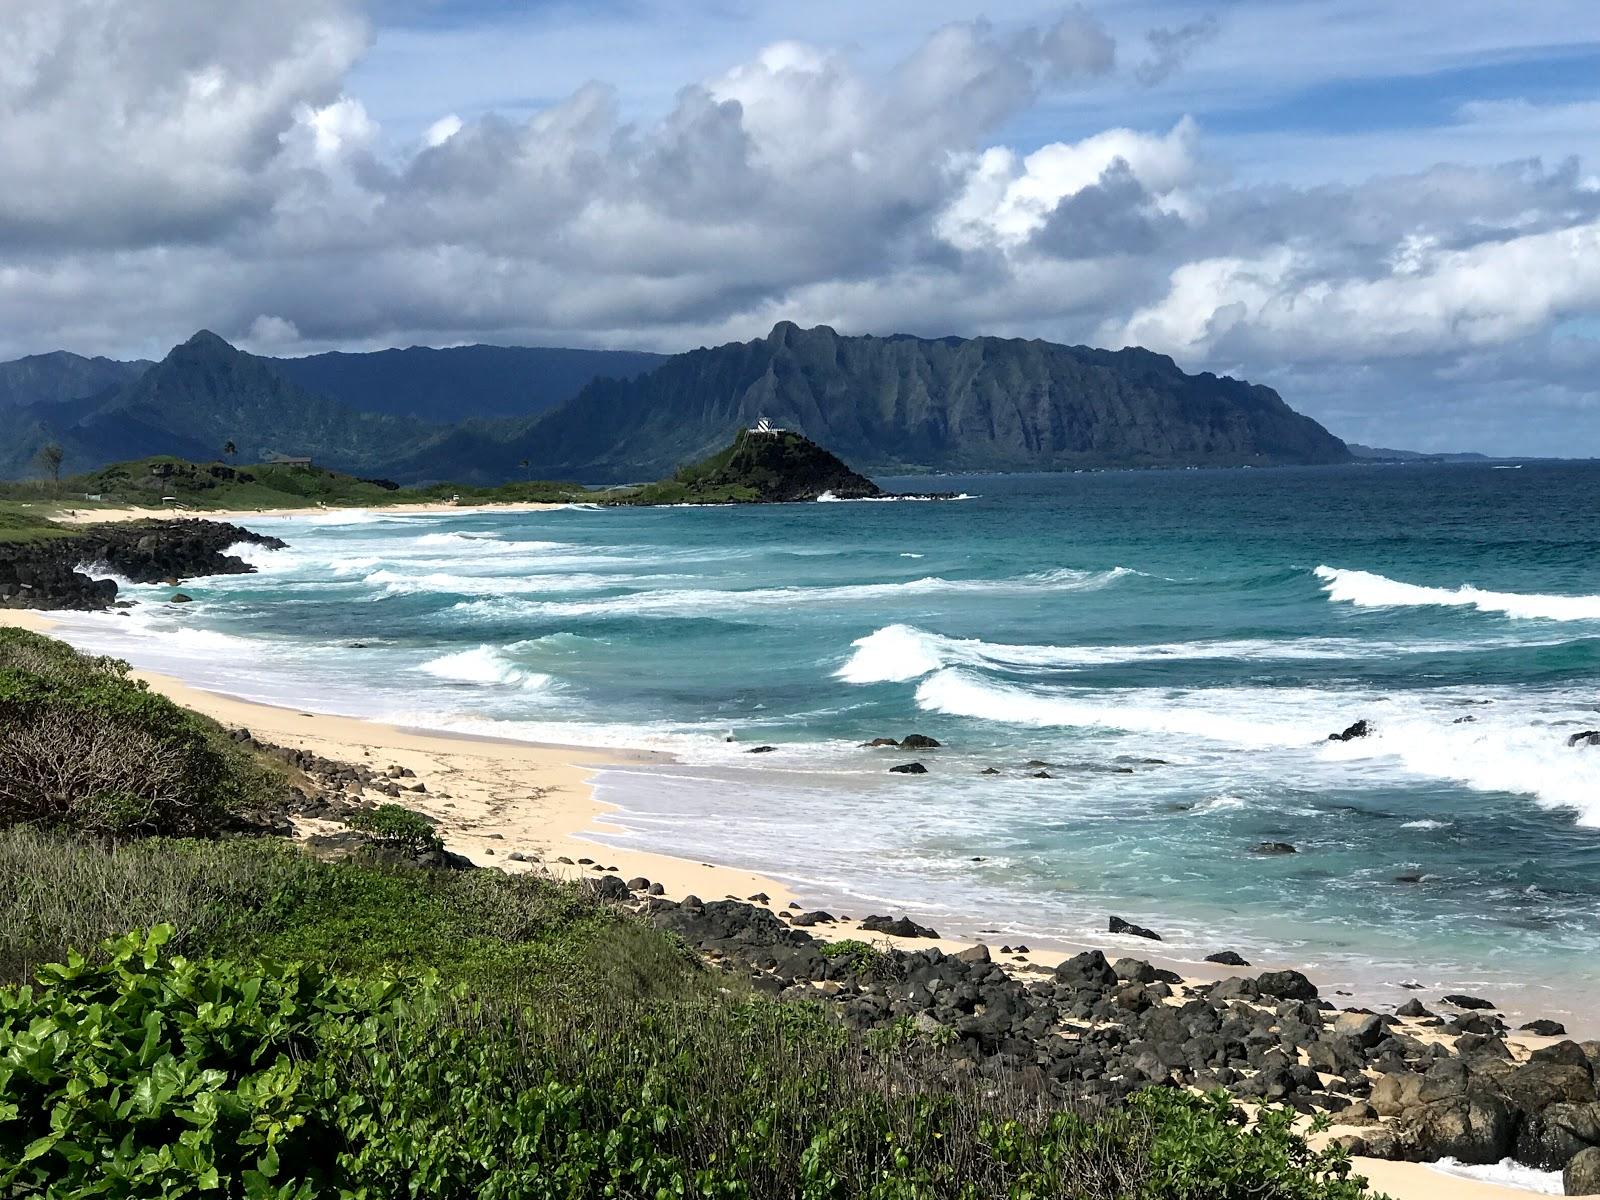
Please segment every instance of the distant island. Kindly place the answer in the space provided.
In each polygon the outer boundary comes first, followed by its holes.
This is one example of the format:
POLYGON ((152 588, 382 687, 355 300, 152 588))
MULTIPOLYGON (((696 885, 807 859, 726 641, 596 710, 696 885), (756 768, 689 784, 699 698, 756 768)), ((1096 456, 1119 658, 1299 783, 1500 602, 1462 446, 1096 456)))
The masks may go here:
POLYGON ((830 448, 868 473, 1059 470, 1099 467, 1314 464, 1351 461, 1345 444, 1266 387, 1212 374, 1186 374, 1170 358, 1138 348, 1111 351, 1023 339, 844 336, 825 326, 807 329, 781 321, 766 337, 673 355, 474 346, 274 359, 246 354, 209 330, 198 332, 154 364, 47 354, 0 364, 0 478, 38 475, 41 452, 58 450, 55 469, 78 474, 130 459, 160 455, 205 461, 228 445, 237 460, 306 459, 349 474, 415 484, 446 480, 489 486, 537 477, 612 484, 659 478, 717 452, 734 429, 751 427, 761 416, 830 448))

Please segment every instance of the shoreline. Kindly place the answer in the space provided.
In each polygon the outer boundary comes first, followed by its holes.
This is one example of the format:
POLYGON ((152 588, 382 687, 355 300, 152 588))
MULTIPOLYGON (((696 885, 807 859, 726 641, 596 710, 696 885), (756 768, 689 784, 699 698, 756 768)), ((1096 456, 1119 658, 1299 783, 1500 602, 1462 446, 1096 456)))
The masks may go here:
POLYGON ((311 505, 299 507, 244 509, 204 509, 181 507, 146 508, 127 506, 104 508, 62 508, 48 518, 64 525, 83 525, 153 519, 201 519, 237 522, 244 519, 312 517, 325 514, 370 512, 402 516, 463 515, 483 512, 506 513, 550 511, 571 507, 569 502, 512 501, 475 504, 456 504, 446 501, 421 501, 368 505, 311 505))
MULTIPOLYGON (((425 791, 403 793, 397 801, 436 820, 446 848, 481 866, 515 873, 540 870, 571 880, 615 874, 623 878, 642 877, 661 885, 666 898, 734 899, 786 914, 803 904, 804 885, 724 864, 702 862, 655 850, 624 847, 594 837, 622 829, 606 819, 620 807, 597 797, 594 776, 605 768, 669 761, 665 752, 564 746, 461 733, 407 728, 356 717, 314 714, 197 688, 171 675, 135 670, 132 675, 169 699, 229 726, 246 728, 259 739, 339 760, 410 768, 425 791)), ((1535 1192, 1459 1177, 1420 1163, 1357 1158, 1354 1167, 1375 1189, 1399 1200, 1524 1200, 1535 1192)), ((1057 963, 1084 949, 1101 949, 1109 959, 1132 956, 1183 975, 1183 985, 1287 965, 1274 962, 1236 969, 1218 965, 1211 971, 1161 956, 1158 943, 1108 937, 1096 943, 1042 945, 1024 957, 991 950, 995 961, 1021 980, 1045 978, 1057 963)), ((854 939, 910 951, 935 947, 951 955, 981 943, 978 938, 897 936, 860 930, 858 913, 855 920, 807 927, 811 936, 831 941, 854 939)), ((47 634, 57 626, 46 611, 0 609, 0 623, 47 634)), ((297 820, 301 837, 342 828, 336 823, 297 820)), ((1506 1041, 1530 1049, 1560 1040, 1513 1034, 1506 1041)))

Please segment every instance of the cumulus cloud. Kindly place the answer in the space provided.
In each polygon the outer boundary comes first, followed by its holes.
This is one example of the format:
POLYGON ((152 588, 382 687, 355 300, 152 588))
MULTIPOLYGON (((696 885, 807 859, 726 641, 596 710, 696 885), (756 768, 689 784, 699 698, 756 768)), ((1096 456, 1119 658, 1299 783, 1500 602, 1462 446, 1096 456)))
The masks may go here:
MULTIPOLYGON (((435 111, 395 140, 349 84, 370 34, 359 12, 339 0, 277 0, 220 8, 195 0, 149 5, 63 0, 0 23, 0 326, 0 355, 59 347, 154 355, 202 324, 270 353, 392 343, 485 340, 677 348, 756 334, 781 317, 854 331, 1003 334, 1151 345, 1184 363, 1277 383, 1291 400, 1362 433, 1373 411, 1348 401, 1401 379, 1418 406, 1470 403, 1491 377, 1554 413, 1581 405, 1595 362, 1592 341, 1555 335, 1570 318, 1600 311, 1600 187, 1578 159, 1433 166, 1312 187, 1240 182, 1201 120, 1051 130, 1022 153, 1011 130, 1041 102, 1114 80, 1158 84, 1224 31, 1209 18, 1149 31, 1131 69, 1118 73, 1118 44, 1089 11, 1076 6, 1025 29, 964 20, 937 28, 890 66, 868 70, 857 53, 813 42, 779 41, 682 90, 660 114, 629 115, 615 86, 597 81, 523 113, 435 111)), ((1534 119, 1499 105, 1466 114, 1474 122, 1534 119)))

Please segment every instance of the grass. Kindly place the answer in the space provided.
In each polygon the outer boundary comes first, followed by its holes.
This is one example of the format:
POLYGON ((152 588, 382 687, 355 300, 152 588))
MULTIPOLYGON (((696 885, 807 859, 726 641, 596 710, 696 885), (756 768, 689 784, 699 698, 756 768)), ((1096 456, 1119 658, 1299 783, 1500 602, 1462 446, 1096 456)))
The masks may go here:
POLYGON ((0 544, 33 544, 62 538, 75 536, 75 532, 50 520, 47 514, 51 509, 24 502, 0 500, 0 544))

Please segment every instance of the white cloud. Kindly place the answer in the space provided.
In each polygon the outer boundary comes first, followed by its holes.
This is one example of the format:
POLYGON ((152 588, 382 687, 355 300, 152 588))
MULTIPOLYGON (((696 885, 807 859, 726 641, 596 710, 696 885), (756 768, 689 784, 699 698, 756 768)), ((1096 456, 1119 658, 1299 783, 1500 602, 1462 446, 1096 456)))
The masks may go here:
MULTIPOLYGON (((0 24, 0 356, 54 347, 151 355, 203 325, 270 350, 473 340, 679 347, 758 334, 780 317, 856 331, 1003 334, 1152 345, 1184 363, 1283 384, 1287 398, 1356 424, 1346 396, 1380 390, 1379 376, 1470 406, 1478 379, 1521 390, 1554 413, 1577 406, 1595 376, 1583 347, 1548 350, 1552 330, 1571 317, 1600 313, 1600 199, 1592 165, 1573 158, 1593 105, 1467 104, 1439 135, 1464 161, 1431 166, 1397 141, 1382 153, 1405 165, 1377 175, 1354 155, 1389 143, 1318 141, 1343 166, 1319 187, 1239 168, 1239 136, 1218 137, 1192 117, 1106 121, 1085 88, 1150 100, 1133 76, 1216 69, 1263 31, 1311 18, 1242 2, 1219 29, 1184 14, 1147 38, 1119 12, 1136 61, 1119 72, 1113 36, 1081 7, 1006 22, 950 21, 891 56, 879 46, 780 39, 682 85, 658 111, 640 114, 636 94, 597 81, 494 110, 424 96, 419 119, 398 135, 351 71, 369 37, 361 16, 338 0, 265 0, 257 6, 62 0, 0 24), (1523 128, 1563 156, 1484 161, 1523 128), (1023 142, 1017 124, 1042 121, 1043 134, 1023 142)), ((1313 21, 1347 70, 1353 46, 1313 21)), ((879 18, 901 31, 903 10, 879 18)))

